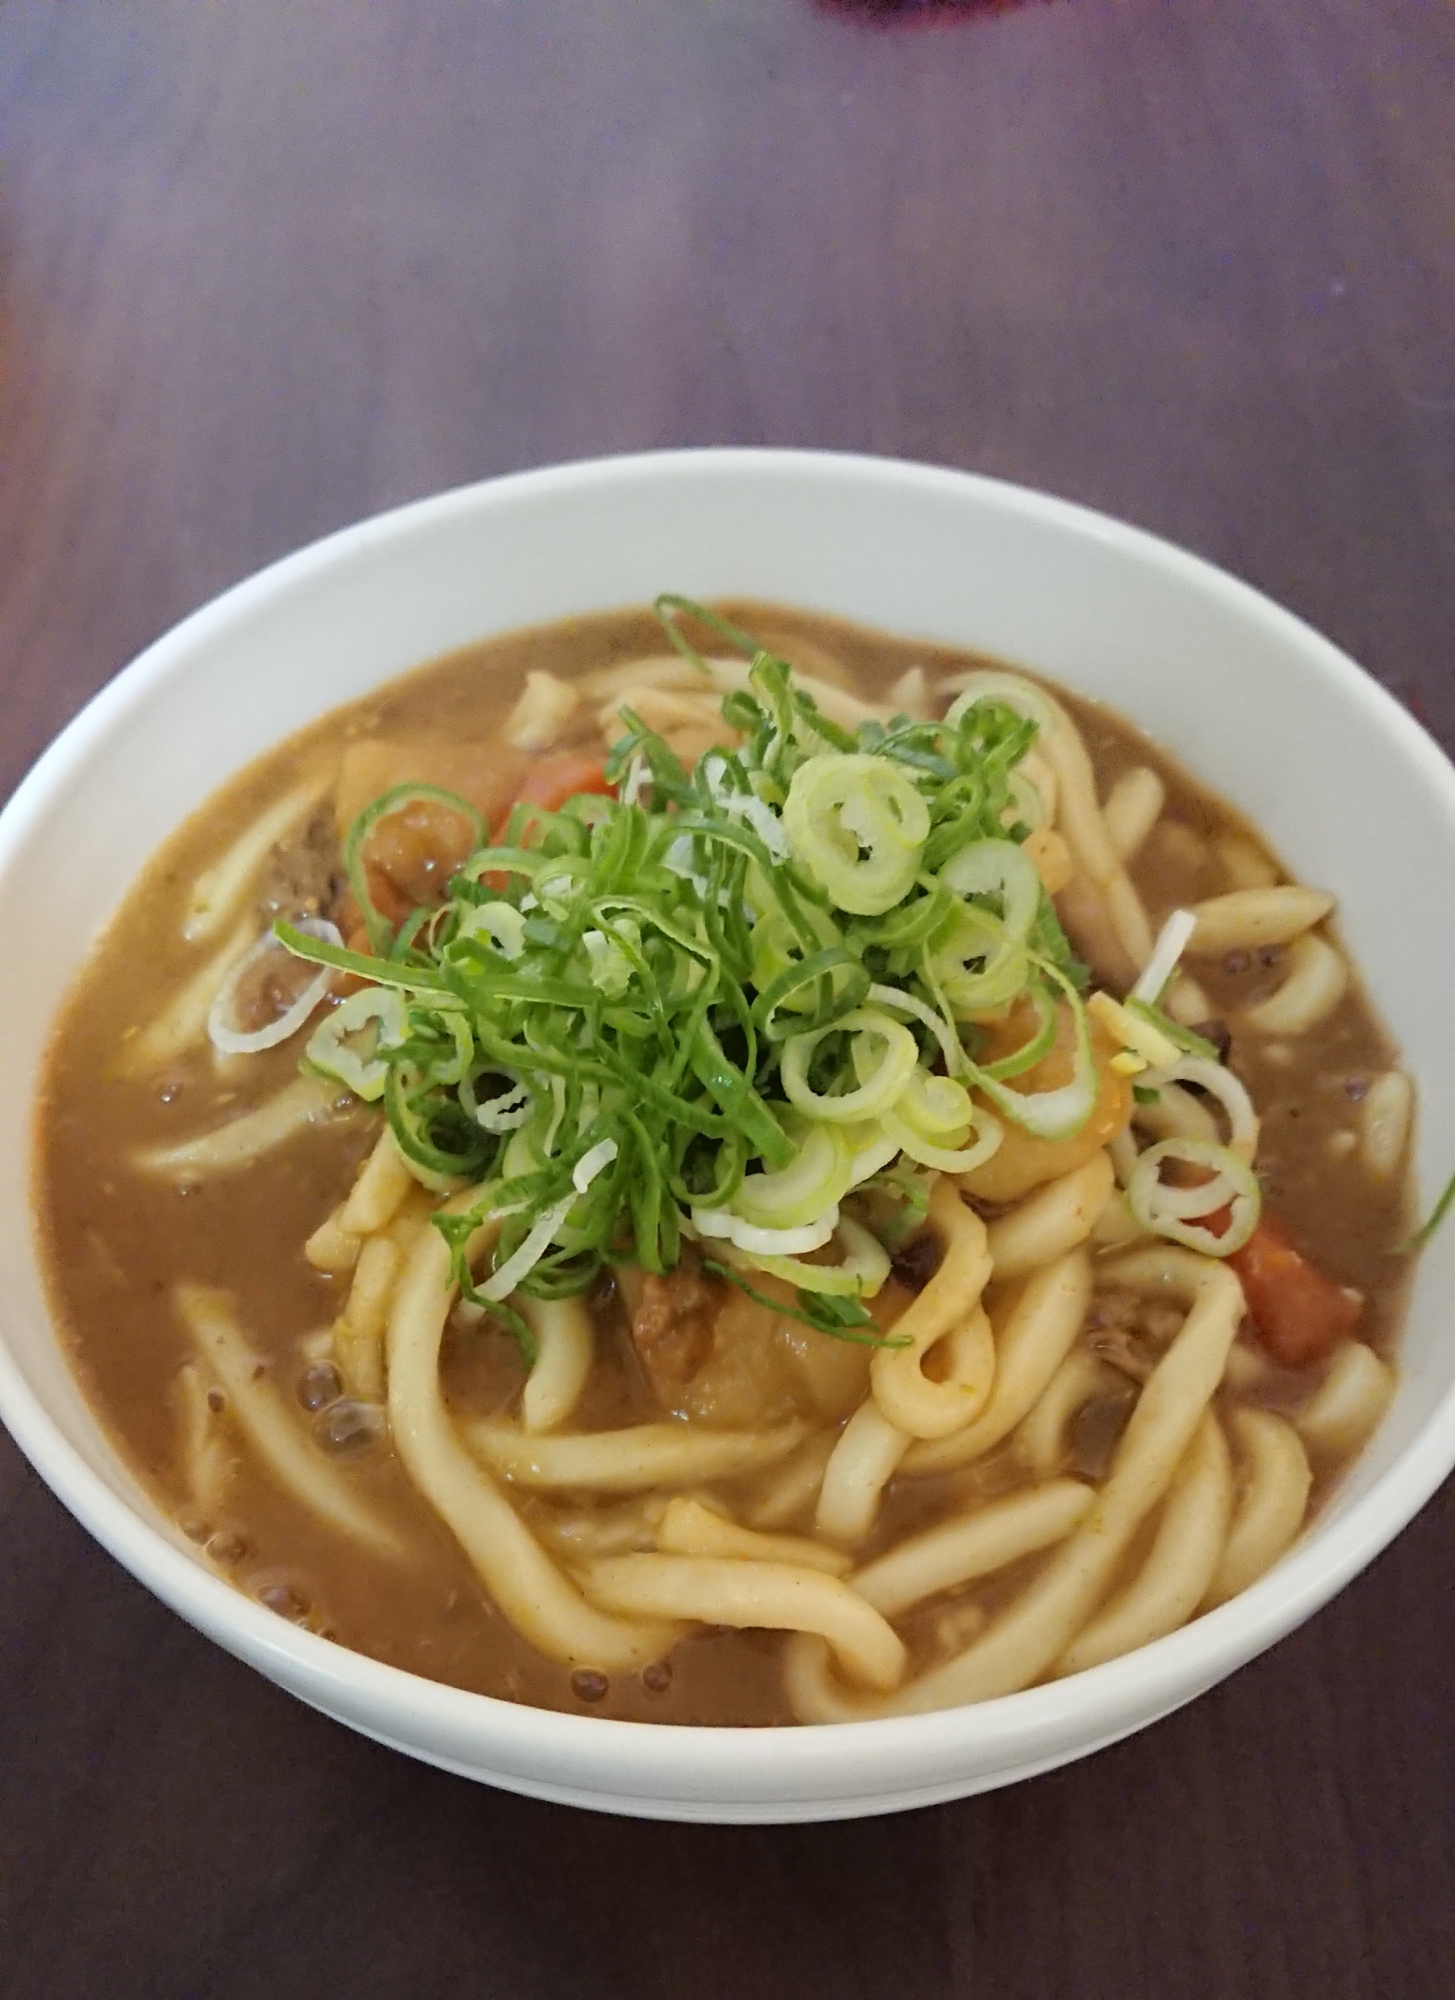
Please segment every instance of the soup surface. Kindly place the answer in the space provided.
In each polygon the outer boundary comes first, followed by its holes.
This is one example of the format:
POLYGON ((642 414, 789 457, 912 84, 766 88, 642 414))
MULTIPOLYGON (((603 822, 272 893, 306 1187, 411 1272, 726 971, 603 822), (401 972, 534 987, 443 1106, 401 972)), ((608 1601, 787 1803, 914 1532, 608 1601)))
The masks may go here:
POLYGON ((688 618, 707 670, 672 649, 648 610, 505 636, 420 669, 297 736, 226 785, 154 859, 90 960, 56 1028, 36 1124, 36 1200, 49 1284, 79 1375, 140 1477, 211 1563, 278 1613, 414 1673, 522 1702, 655 1721, 760 1725, 955 1704, 1076 1670, 1156 1637, 1251 1582, 1283 1552, 1385 1407, 1408 1265, 1410 1088, 1328 925, 1333 899, 1293 885, 1250 828, 1120 717, 979 659, 767 605, 722 606, 854 738, 818 736, 800 714, 791 762, 816 769, 724 811, 723 844, 622 862, 553 1014, 512 987, 569 917, 541 854, 597 855, 630 794, 644 826, 667 810, 667 782, 639 746, 614 789, 602 759, 635 728, 692 772, 749 737, 747 650, 688 618), (649 971, 686 1019, 706 937, 736 898, 755 928, 748 999, 790 982, 751 1032, 725 1002, 705 1015, 738 1086, 682 1061, 693 1115, 648 1233, 638 1154, 603 1246, 583 1250, 570 1231, 667 1087, 645 1040, 639 1089, 575 1076, 649 971), (259 943, 276 918, 407 971, 449 935, 474 937, 476 1040, 444 1097, 408 1098, 433 1056, 396 1057, 384 1105, 348 1087, 379 1084, 395 1017, 349 996, 407 994, 259 943), (969 706, 1006 753, 996 837, 916 836, 914 786, 943 811, 929 763, 888 762, 873 727, 907 716, 925 753, 969 706), (735 827, 798 869, 809 942, 771 934, 761 875, 701 878, 735 827), (506 1031, 543 1038, 560 1090, 489 1052, 506 1031), (464 1221, 476 1300, 458 1296, 434 1210, 464 1221), (477 866, 463 901, 450 884, 488 837, 526 862, 477 866), (679 926, 710 904, 684 945, 642 913, 649 880, 679 926), (797 1038, 798 1110, 762 1079, 797 1038), (777 1164, 750 1117, 754 1076, 775 1107, 777 1164), (862 942, 913 906, 919 940, 862 942), (1050 906, 1099 994, 1085 1004, 1050 906), (521 1286, 482 1296, 509 1252, 521 1286), (790 984, 812 945, 827 954, 815 979, 790 984), (515 1179, 498 1215, 476 1189, 515 1179), (714 1208, 725 1161, 746 1181, 714 1208))

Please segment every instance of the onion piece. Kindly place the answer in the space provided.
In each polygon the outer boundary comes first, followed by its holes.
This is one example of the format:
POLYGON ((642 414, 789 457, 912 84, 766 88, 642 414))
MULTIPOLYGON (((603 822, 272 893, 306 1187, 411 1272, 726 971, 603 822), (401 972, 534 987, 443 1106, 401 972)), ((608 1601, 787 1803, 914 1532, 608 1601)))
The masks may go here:
POLYGON ((1197 919, 1191 911, 1179 908, 1170 914, 1156 940, 1151 957, 1128 995, 1128 999, 1155 1006, 1172 975, 1197 925, 1197 919))
MULTIPOLYGON (((242 1033, 228 1025, 239 984, 257 962, 270 951, 286 949, 269 928, 232 969, 213 1000, 207 1016, 207 1031, 211 1043, 220 1053, 232 1055, 257 1053, 278 1045, 298 1033, 329 991, 333 974, 329 968, 322 968, 301 995, 275 1020, 256 1032, 242 1033)), ((294 929, 340 948, 344 941, 337 927, 326 919, 304 917, 297 920, 294 929)))

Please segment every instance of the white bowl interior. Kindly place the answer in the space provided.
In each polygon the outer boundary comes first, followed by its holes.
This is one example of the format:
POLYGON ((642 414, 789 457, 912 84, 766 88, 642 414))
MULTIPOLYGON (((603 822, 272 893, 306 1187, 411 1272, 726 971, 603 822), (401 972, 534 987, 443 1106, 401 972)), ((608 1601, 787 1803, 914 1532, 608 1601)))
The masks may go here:
POLYGON ((648 600, 660 590, 749 595, 837 613, 892 632, 980 648, 1030 666, 1124 711, 1260 824, 1296 873, 1339 892, 1343 932, 1419 1083, 1418 1166, 1427 1197, 1455 1162, 1455 1083, 1442 997, 1455 988, 1455 927, 1435 921, 1419 891, 1455 871, 1455 772, 1407 715, 1331 645, 1242 585, 1149 537, 1063 504, 967 475, 830 455, 726 452, 655 455, 529 474, 440 497, 347 531, 240 586, 160 641, 70 725, 0 816, 0 934, 27 939, 25 982, 6 990, 7 1061, 0 1075, 0 1408, 22 1446, 67 1504, 124 1562, 187 1617, 310 1701, 415 1754, 519 1788, 620 1810, 709 1818, 818 1818, 955 1796, 1065 1761, 1150 1721, 1230 1671, 1306 1617, 1394 1535, 1455 1462, 1455 1355, 1446 1303, 1455 1287, 1455 1225, 1425 1255, 1414 1291, 1396 1402, 1379 1433, 1309 1535, 1255 1591, 1131 1660, 1007 1701, 906 1722, 787 1732, 680 1731, 541 1714, 422 1683, 294 1631, 219 1583, 144 1499, 81 1398, 49 1326, 31 1239, 26 1183, 32 1101, 49 1022, 83 955, 151 851, 227 774, 311 718, 439 652, 521 625, 648 600))

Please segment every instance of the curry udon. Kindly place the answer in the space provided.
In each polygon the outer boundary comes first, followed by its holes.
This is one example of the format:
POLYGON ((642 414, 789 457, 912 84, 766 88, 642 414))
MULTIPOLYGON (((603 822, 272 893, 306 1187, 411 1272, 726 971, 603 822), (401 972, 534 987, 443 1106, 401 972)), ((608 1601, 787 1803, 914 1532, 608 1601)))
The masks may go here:
POLYGON ((1290 881, 1253 830, 1118 716, 987 661, 772 607, 668 604, 505 637, 421 669, 300 734, 229 783, 154 859, 87 964, 55 1032, 37 1122, 37 1203, 49 1281, 78 1372, 134 1466, 210 1563, 280 1614, 415 1673, 516 1700, 636 1719, 745 1724, 892 1714, 983 1699, 1115 1658, 1245 1589, 1280 1557, 1386 1406, 1408 1257, 1411 1088, 1330 927, 1334 896, 1290 881))

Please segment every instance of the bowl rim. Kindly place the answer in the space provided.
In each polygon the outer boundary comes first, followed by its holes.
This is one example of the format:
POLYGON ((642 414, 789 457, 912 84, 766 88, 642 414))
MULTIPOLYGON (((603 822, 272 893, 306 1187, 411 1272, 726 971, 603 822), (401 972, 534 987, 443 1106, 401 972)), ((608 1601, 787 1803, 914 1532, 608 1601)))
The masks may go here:
MULTIPOLYGON (((1192 1697, 1272 1646, 1330 1599, 1396 1537, 1455 1467, 1455 1384, 1426 1414, 1415 1438, 1369 1489, 1340 1514, 1334 1533, 1298 1542, 1269 1575, 1234 1599, 1148 1646, 1075 1676, 962 1708, 795 1728, 642 1722, 539 1708, 429 1680, 286 1623, 207 1568, 115 1492, 67 1439, 0 1342, 0 1417, 30 1464, 78 1521, 143 1584, 184 1617, 318 1707, 429 1721, 437 1735, 474 1744, 526 1774, 580 1754, 581 1784, 588 1790, 668 1782, 673 1772, 745 1799, 813 1800, 815 1785, 843 1772, 848 1731, 860 1790, 886 1782, 911 1750, 1002 1752, 1060 1736, 1122 1733, 1192 1697)), ((188 669, 194 656, 237 619, 297 584, 468 515, 487 519, 522 502, 616 483, 716 477, 784 480, 808 474, 894 490, 955 492, 988 508, 1098 541, 1229 607, 1299 653, 1441 791, 1455 827, 1455 769, 1434 740, 1385 689, 1321 633, 1242 579, 1144 529, 1029 487, 976 473, 869 454, 754 447, 704 447, 602 456, 497 476, 411 501, 338 529, 237 582, 167 630, 103 687, 43 751, 0 812, 0 876, 4 876, 54 794, 123 716, 188 669)), ((131 1486, 146 1493, 124 1452, 111 1443, 131 1486)))

